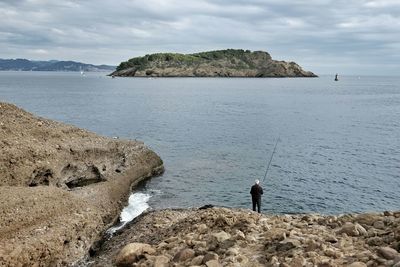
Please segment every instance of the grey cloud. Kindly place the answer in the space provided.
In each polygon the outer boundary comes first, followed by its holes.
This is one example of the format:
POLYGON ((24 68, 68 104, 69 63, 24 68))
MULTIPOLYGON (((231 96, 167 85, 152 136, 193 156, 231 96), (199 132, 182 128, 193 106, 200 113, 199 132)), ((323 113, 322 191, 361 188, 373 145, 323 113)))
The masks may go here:
MULTIPOLYGON (((345 63, 352 68, 347 71, 356 73, 361 69, 366 72, 365 62, 368 55, 381 70, 394 72, 399 66, 392 59, 399 59, 400 27, 400 6, 396 1, 386 0, 377 1, 365 0, 346 1, 316 0, 296 0, 292 1, 276 0, 190 0, 186 1, 168 0, 97 1, 93 0, 76 1, 25 0, 27 1, 0 1, 0 58, 21 57, 45 59, 52 58, 71 59, 97 63, 116 64, 131 57, 154 52, 194 52, 212 49, 237 48, 269 51, 275 59, 292 60, 315 72, 334 72, 345 63), (390 62, 385 69, 385 62, 390 62)), ((376 71, 372 62, 368 72, 376 71)))

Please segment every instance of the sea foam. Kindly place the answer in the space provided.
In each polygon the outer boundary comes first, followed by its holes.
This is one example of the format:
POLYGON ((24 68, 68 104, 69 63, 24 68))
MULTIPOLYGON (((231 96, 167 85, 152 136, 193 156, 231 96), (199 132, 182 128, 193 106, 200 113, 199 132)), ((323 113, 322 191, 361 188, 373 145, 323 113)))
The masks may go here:
POLYGON ((107 230, 107 233, 112 235, 113 234, 117 231, 121 229, 128 223, 148 209, 150 207, 148 203, 148 202, 151 197, 151 195, 143 193, 134 193, 130 195, 128 202, 128 206, 125 207, 122 211, 120 215, 120 220, 119 224, 112 227, 107 230))

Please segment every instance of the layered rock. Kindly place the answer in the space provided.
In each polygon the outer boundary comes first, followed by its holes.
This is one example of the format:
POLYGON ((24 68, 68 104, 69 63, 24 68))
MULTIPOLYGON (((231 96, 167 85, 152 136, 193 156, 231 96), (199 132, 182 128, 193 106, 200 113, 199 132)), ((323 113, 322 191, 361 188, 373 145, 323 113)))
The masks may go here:
POLYGON ((211 208, 199 210, 166 210, 147 213, 139 218, 121 233, 108 242, 103 247, 91 261, 91 266, 255 266, 361 266, 400 266, 400 212, 390 212, 371 214, 359 214, 335 216, 309 215, 264 215, 241 209, 211 208))
POLYGON ((78 128, 35 116, 11 104, 0 103, 0 266, 35 266, 68 265, 86 255, 93 243, 100 238, 102 232, 117 218, 129 195, 132 186, 144 179, 161 173, 163 169, 162 161, 156 154, 139 142, 106 138, 78 128))
POLYGON ((153 54, 134 58, 122 63, 118 66, 116 71, 110 74, 111 76, 136 77, 318 77, 313 73, 308 71, 304 71, 299 65, 294 62, 277 61, 272 59, 268 52, 258 51, 252 52, 248 50, 240 50, 229 49, 225 50, 213 51, 184 55, 184 54, 165 53, 153 54))

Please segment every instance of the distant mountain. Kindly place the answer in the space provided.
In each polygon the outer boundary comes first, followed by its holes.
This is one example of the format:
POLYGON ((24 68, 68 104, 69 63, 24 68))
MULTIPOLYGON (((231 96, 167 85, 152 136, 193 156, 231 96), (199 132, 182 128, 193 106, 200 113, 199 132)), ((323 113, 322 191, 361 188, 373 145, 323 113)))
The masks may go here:
POLYGON ((56 60, 44 61, 33 61, 25 59, 0 59, 0 71, 83 71, 87 72, 106 71, 113 71, 117 68, 115 66, 103 65, 95 65, 78 62, 72 61, 60 61, 56 60))
POLYGON ((115 72, 111 73, 110 76, 165 77, 318 77, 310 71, 304 71, 299 65, 294 62, 289 62, 273 60, 268 52, 260 51, 250 52, 250 50, 234 49, 227 49, 225 50, 211 51, 192 54, 164 53, 159 53, 132 58, 127 61, 120 63, 115 72))

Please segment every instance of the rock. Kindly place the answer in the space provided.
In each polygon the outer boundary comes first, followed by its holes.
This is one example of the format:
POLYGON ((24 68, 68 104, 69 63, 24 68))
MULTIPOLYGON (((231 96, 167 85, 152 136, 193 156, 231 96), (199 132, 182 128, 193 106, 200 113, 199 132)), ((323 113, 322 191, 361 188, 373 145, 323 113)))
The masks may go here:
POLYGON ((388 260, 392 260, 393 259, 397 257, 395 256, 399 256, 399 253, 397 251, 390 247, 380 247, 378 250, 378 254, 382 256, 384 258, 388 260))
MULTIPOLYGON (((162 169, 162 161, 156 154, 137 141, 115 140, 69 125, 37 117, 11 104, 1 103, 0 112, 0 121, 3 125, 0 129, 0 266, 32 266, 39 262, 41 266, 69 266, 89 253, 101 248, 97 245, 103 234, 120 213, 135 185, 162 169), (22 246, 23 253, 12 256, 11 251, 22 246), (114 172, 121 165, 121 173, 114 172), (68 185, 80 187, 73 190, 68 185)), ((109 261, 113 260, 122 247, 118 246, 109 261)))
POLYGON ((206 224, 201 224, 197 226, 197 229, 200 234, 203 234, 207 232, 208 230, 208 228, 206 224))
POLYGON ((187 248, 181 250, 174 256, 173 261, 176 262, 184 262, 191 259, 195 256, 195 254, 194 250, 187 248))
POLYGON ((216 260, 210 260, 211 261, 208 261, 204 264, 208 267, 219 267, 222 265, 216 260))
POLYGON ((238 240, 245 240, 246 238, 245 234, 241 231, 239 230, 237 230, 235 235, 234 238, 238 240))
POLYGON ((384 243, 381 237, 376 236, 374 237, 368 238, 366 242, 367 242, 368 245, 373 246, 380 246, 384 244, 384 243))
POLYGON ((156 257, 154 263, 154 267, 167 267, 169 266, 169 262, 170 262, 169 258, 163 255, 161 255, 156 257))
POLYGON ((205 254, 202 262, 203 264, 211 260, 217 260, 218 262, 219 258, 218 254, 217 254, 213 252, 208 252, 206 255, 205 254))
POLYGON ((351 264, 347 266, 350 267, 367 267, 367 264, 366 264, 362 262, 354 262, 351 264))
POLYGON ((192 259, 192 260, 190 264, 192 266, 198 266, 202 265, 204 256, 202 255, 200 255, 196 257, 192 259))
POLYGON ((373 225, 374 228, 383 230, 384 228, 385 230, 385 225, 383 221, 376 221, 373 225))
POLYGON ((269 264, 270 266, 275 267, 279 267, 280 265, 280 263, 278 257, 274 256, 270 259, 269 264))
POLYGON ((130 266, 138 260, 140 256, 142 256, 145 254, 153 254, 157 251, 154 250, 151 245, 142 243, 131 243, 127 245, 119 252, 119 253, 116 258, 116 265, 120 267, 130 266))
POLYGON ((379 214, 369 213, 364 213, 366 214, 361 214, 357 215, 355 219, 359 224, 371 226, 377 221, 381 219, 381 216, 377 215, 379 214))
POLYGON ((295 256, 290 263, 290 266, 293 267, 301 267, 306 266, 307 262, 305 258, 299 255, 297 256, 295 256))
POLYGON ((277 251, 287 251, 294 248, 299 247, 301 246, 301 242, 295 239, 290 238, 286 238, 286 239, 278 243, 277 247, 276 248, 277 251))
POLYGON ((219 242, 223 242, 228 239, 231 238, 231 235, 223 231, 217 233, 213 233, 212 236, 219 242))
POLYGON ((346 222, 339 231, 338 233, 340 234, 344 233, 350 236, 358 236, 360 235, 367 236, 368 234, 364 227, 356 223, 357 224, 354 224, 350 222, 346 222))

